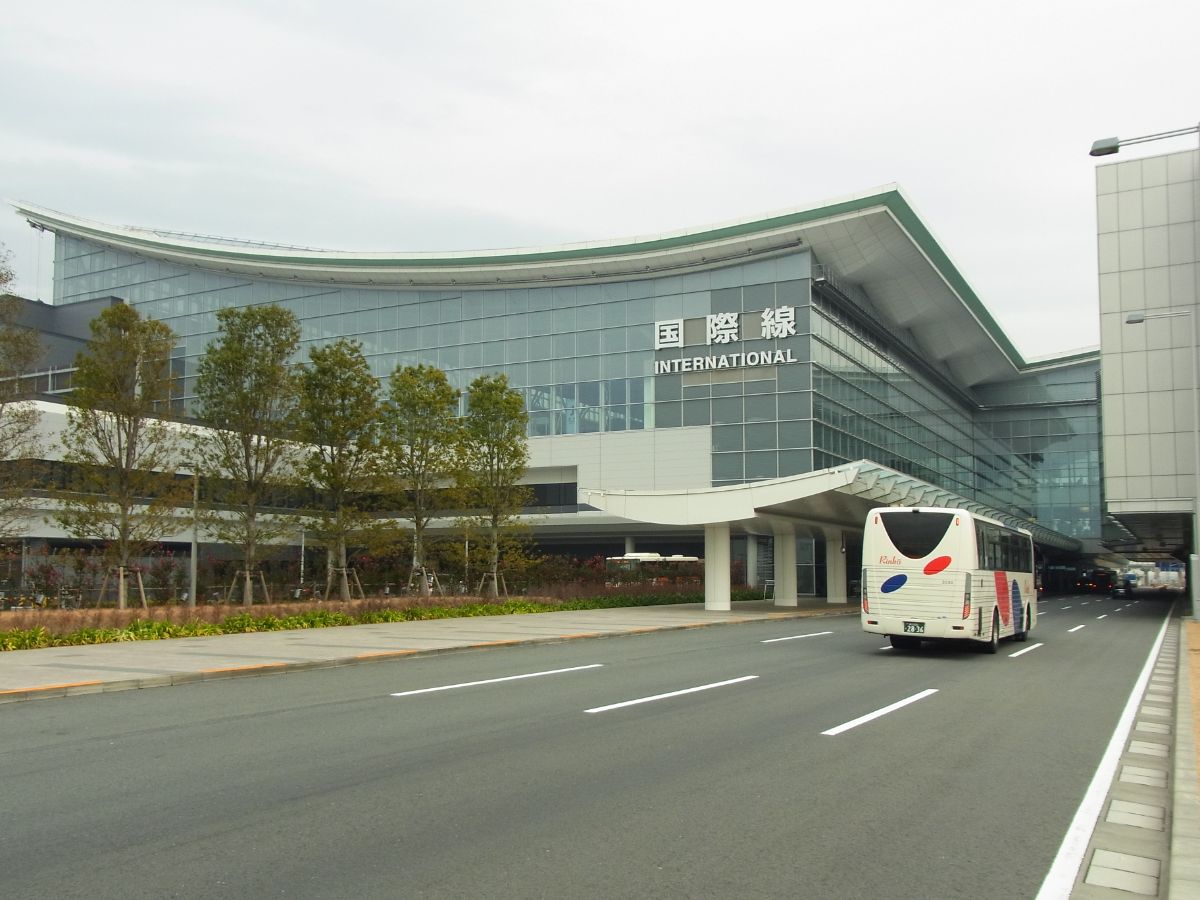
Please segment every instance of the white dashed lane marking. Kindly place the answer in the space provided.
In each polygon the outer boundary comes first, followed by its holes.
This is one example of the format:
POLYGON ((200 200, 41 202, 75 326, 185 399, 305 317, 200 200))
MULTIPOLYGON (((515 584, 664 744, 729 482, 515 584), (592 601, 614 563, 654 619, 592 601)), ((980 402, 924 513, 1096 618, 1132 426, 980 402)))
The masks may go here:
POLYGON ((402 697, 498 683, 579 671, 603 667, 602 663, 581 666, 508 676, 465 683, 453 684, 401 692, 391 693, 392 697, 402 697))

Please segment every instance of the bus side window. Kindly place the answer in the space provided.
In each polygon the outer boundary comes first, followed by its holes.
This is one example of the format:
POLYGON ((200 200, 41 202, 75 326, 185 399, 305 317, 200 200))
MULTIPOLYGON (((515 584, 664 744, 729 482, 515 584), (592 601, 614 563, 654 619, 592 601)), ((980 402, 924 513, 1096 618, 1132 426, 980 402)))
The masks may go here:
POLYGON ((976 528, 976 532, 978 563, 977 568, 982 569, 989 569, 988 556, 989 549, 988 538, 985 524, 978 521, 975 524, 976 528))
POLYGON ((1007 571, 1012 571, 1018 568, 1016 535, 1004 531, 1001 535, 1002 558, 1000 569, 1007 571))

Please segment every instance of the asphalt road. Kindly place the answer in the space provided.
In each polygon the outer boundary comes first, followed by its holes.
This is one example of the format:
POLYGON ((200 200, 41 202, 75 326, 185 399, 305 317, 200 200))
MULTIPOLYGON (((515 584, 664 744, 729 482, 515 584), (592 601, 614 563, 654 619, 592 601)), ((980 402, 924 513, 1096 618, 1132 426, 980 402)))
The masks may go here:
POLYGON ((0 868, 5 898, 375 898, 444 897, 991 898, 1034 897, 1053 859, 1170 607, 1166 602, 1075 598, 1042 603, 1044 617, 1026 645, 1005 642, 995 657, 956 647, 897 652, 847 618, 773 622, 451 654, 363 666, 9 705, 0 710, 0 868))

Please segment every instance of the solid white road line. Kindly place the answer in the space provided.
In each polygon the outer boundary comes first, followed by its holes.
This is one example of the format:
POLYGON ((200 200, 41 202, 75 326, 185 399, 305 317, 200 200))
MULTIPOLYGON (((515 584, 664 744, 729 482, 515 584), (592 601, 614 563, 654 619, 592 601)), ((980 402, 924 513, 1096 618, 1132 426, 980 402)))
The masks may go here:
POLYGON ((402 692, 392 693, 392 697, 402 697, 483 685, 538 677, 603 667, 603 664, 592 664, 588 665, 502 677, 465 683, 454 684, 402 692))
POLYGON ((1043 646, 1043 643, 1035 643, 1027 647, 1013 653, 1009 654, 1009 658, 1015 658, 1032 651, 1043 646))
POLYGON ((761 643, 771 643, 799 639, 816 636, 820 636, 833 634, 835 632, 829 631, 823 631, 823 632, 803 634, 786 637, 762 640, 761 643))
POLYGON ((756 674, 723 681, 637 699, 630 700, 584 710, 587 713, 597 713, 674 697, 738 683, 759 678, 756 674))
POLYGON ((1138 678, 1108 746, 1059 849, 1058 853, 1037 895, 1036 900, 1060 900, 1070 895, 1081 864, 1108 793, 1144 692, 1161 647, 1174 610, 1174 603, 1166 617, 1138 678))
POLYGON ((906 706, 938 692, 936 688, 923 691, 878 710, 823 732, 820 734, 828 736, 835 736, 906 706))
POLYGON ((1073 633, 1085 627, 1086 627, 1085 623, 1072 628, 1068 629, 1068 633, 1073 633))

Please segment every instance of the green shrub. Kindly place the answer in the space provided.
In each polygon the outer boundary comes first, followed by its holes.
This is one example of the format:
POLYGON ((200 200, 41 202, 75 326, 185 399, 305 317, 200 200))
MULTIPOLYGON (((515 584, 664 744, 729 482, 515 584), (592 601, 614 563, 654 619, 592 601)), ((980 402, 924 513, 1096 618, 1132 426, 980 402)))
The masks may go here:
POLYGON ((255 632, 261 630, 258 626, 260 621, 248 613, 242 613, 226 617, 220 624, 222 633, 242 633, 255 632))
POLYGON ((279 621, 279 627, 283 629, 303 629, 328 627, 357 624, 357 620, 348 614, 331 610, 310 610, 305 612, 289 616, 279 621))
POLYGON ((171 638, 182 636, 182 628, 174 623, 158 620, 152 620, 134 619, 122 630, 129 636, 125 639, 136 640, 151 640, 171 638))
POLYGON ((363 624, 373 624, 405 621, 411 618, 406 610, 386 608, 382 609, 372 610, 360 614, 357 618, 358 623, 363 624))
POLYGON ((190 620, 177 627, 181 630, 178 636, 183 637, 205 636, 221 634, 223 633, 222 627, 216 624, 197 620, 190 620))
POLYGON ((54 640, 54 644, 58 646, 87 645, 117 642, 126 639, 124 630, 117 628, 82 628, 68 634, 57 636, 54 640))
POLYGON ((53 645, 51 637, 45 628, 39 626, 31 629, 0 632, 0 650, 36 649, 53 645))

